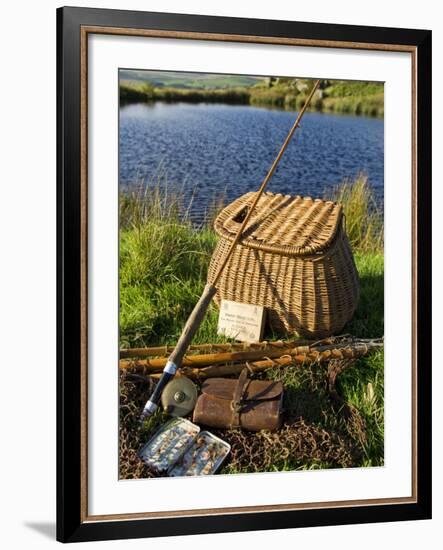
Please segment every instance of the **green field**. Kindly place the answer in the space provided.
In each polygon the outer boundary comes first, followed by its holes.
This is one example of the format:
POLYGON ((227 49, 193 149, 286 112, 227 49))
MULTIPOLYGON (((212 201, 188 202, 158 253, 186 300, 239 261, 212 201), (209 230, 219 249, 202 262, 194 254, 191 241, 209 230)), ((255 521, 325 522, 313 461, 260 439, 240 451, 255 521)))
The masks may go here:
POLYGON ((166 71, 145 71, 127 70, 121 69, 119 75, 121 84, 130 84, 134 85, 139 84, 148 83, 155 87, 170 87, 180 89, 191 89, 195 88, 204 89, 217 89, 253 86, 262 80, 260 77, 256 77, 237 75, 227 75, 200 73, 190 73, 166 71))
MULTIPOLYGON (((280 377, 285 385, 286 420, 290 425, 279 432, 278 436, 263 433, 250 435, 237 431, 216 432, 233 446, 231 461, 226 464, 223 473, 341 467, 378 466, 383 465, 383 397, 383 351, 350 364, 339 376, 337 384, 330 392, 327 367, 318 365, 300 368, 290 367, 265 373, 267 377, 280 377), (252 461, 251 453, 258 453, 252 461)), ((120 204, 120 342, 122 348, 175 343, 205 284, 207 269, 217 238, 211 227, 195 228, 189 221, 181 219, 182 199, 158 186, 148 192, 121 196, 120 204)), ((383 336, 383 287, 384 269, 382 220, 371 204, 371 195, 365 178, 361 177, 355 182, 347 182, 332 194, 344 201, 349 237, 353 247, 361 285, 361 297, 356 314, 344 330, 358 337, 374 338, 383 336)), ((121 378, 121 450, 120 473, 122 478, 144 477, 150 475, 136 458, 137 450, 165 418, 162 413, 157 413, 140 428, 137 420, 150 388, 121 378)), ((226 341, 215 334, 219 310, 212 304, 194 340, 195 344, 226 341)), ((267 331, 265 340, 279 337, 267 331)))
MULTIPOLYGON (((215 102, 264 106, 286 109, 300 109, 305 102, 313 83, 312 80, 289 78, 264 78, 216 75, 200 75, 193 73, 186 77, 179 73, 153 73, 142 71, 128 71, 120 73, 120 98, 122 103, 162 101, 167 102, 215 102)), ((315 93, 309 109, 315 111, 382 117, 384 113, 384 90, 383 83, 323 80, 319 90, 315 93)))

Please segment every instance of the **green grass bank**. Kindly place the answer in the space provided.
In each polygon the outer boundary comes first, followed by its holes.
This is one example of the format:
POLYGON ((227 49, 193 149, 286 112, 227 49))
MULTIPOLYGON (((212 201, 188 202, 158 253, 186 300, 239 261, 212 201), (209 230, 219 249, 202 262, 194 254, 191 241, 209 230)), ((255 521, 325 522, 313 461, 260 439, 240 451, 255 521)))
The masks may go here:
MULTIPOLYGON (((149 82, 122 80, 120 84, 120 99, 122 103, 135 102, 150 102, 157 101, 172 102, 244 104, 298 110, 304 105, 312 85, 312 81, 300 79, 280 78, 267 78, 249 86, 236 86, 217 88, 198 88, 198 82, 187 88, 170 86, 167 80, 165 85, 159 85, 158 81, 149 82)), ((383 84, 370 82, 357 82, 324 80, 314 96, 309 109, 313 111, 380 117, 384 115, 384 97, 383 84)))

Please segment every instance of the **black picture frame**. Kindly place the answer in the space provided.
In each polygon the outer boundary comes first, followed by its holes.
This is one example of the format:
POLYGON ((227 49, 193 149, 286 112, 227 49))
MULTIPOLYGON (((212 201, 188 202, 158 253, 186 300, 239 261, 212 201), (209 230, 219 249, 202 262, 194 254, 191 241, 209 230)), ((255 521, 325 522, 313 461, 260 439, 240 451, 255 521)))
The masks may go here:
POLYGON ((67 7, 57 9, 57 281, 57 540, 67 542, 225 532, 424 519, 431 518, 431 171, 431 31, 407 29, 220 17, 67 7), (415 131, 416 149, 415 170, 416 182, 415 205, 416 220, 415 261, 415 308, 414 334, 416 349, 421 350, 417 358, 415 411, 416 439, 415 443, 416 501, 389 504, 323 507, 319 508, 202 515, 195 514, 184 517, 155 517, 147 519, 88 520, 84 513, 84 496, 80 488, 85 479, 82 464, 85 454, 82 428, 85 394, 85 375, 80 367, 86 344, 82 309, 87 298, 82 290, 84 284, 85 260, 82 254, 82 241, 85 237, 81 217, 87 198, 82 194, 81 181, 82 136, 81 27, 132 29, 261 37, 307 41, 323 41, 326 47, 338 42, 364 45, 385 45, 394 50, 396 46, 408 47, 415 52, 416 80, 415 131))

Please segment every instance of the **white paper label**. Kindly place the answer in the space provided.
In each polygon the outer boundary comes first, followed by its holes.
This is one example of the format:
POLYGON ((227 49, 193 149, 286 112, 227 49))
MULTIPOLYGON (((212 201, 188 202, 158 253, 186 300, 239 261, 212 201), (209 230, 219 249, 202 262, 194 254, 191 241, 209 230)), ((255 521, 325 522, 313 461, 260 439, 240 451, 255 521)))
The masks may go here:
POLYGON ((240 341, 249 342, 259 342, 262 337, 264 322, 264 307, 236 302, 228 300, 222 300, 220 309, 218 325, 218 334, 233 338, 240 341))

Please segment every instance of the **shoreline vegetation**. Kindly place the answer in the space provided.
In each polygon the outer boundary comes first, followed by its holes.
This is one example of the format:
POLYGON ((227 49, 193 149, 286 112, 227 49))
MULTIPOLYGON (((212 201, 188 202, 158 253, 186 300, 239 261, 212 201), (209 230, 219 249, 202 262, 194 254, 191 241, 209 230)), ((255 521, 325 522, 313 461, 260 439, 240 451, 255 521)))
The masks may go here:
MULTIPOLYGON (((154 182, 140 190, 120 194, 120 348, 175 344, 186 321, 205 285, 208 265, 218 238, 210 222, 196 227, 186 215, 184 197, 177 191, 167 190, 163 182, 154 182)), ((319 458, 308 451, 304 457, 295 454, 264 466, 257 462, 256 466, 232 467, 228 463, 221 473, 242 473, 252 471, 266 471, 344 467, 382 466, 384 461, 384 372, 383 349, 373 355, 357 360, 338 377, 338 388, 352 415, 348 417, 334 409, 325 389, 318 368, 285 368, 277 373, 285 383, 286 407, 292 418, 300 418, 305 427, 323 434, 340 445, 353 450, 345 462, 329 457, 319 458)), ((376 209, 366 177, 360 176, 356 181, 345 182, 327 196, 343 203, 346 219, 346 229, 353 249, 360 278, 361 292, 358 310, 343 331, 362 338, 382 337, 384 332, 384 295, 383 217, 376 209)), ((227 342, 226 338, 217 335, 218 308, 212 303, 194 339, 194 343, 227 342)), ((132 445, 134 449, 148 438, 163 419, 160 413, 148 419, 132 445)), ((127 464, 126 450, 123 454, 121 475, 125 478, 145 476, 127 464)), ((133 433, 126 409, 121 409, 122 441, 133 433)), ((281 338, 267 329, 263 339, 270 340, 281 338)), ((121 388, 124 404, 129 399, 121 388)), ((277 374, 270 372, 262 375, 271 378, 277 374)))
MULTIPOLYGON (((291 78, 270 78, 256 79, 250 85, 237 86, 238 80, 225 79, 220 87, 211 87, 204 81, 192 81, 192 85, 184 86, 179 81, 143 80, 122 79, 120 83, 120 100, 122 104, 138 102, 148 103, 158 101, 166 102, 213 103, 220 103, 269 107, 292 110, 299 110, 304 104, 313 84, 311 80, 291 78)), ((319 88, 314 95, 309 111, 357 115, 382 118, 384 114, 384 89, 382 83, 323 80, 319 88)))

